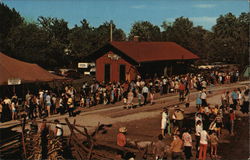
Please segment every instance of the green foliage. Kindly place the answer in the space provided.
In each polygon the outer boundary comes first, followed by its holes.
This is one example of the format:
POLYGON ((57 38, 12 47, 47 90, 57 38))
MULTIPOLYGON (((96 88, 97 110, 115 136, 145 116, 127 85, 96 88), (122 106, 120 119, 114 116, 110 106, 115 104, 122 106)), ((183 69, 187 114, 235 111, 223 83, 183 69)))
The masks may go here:
POLYGON ((140 22, 135 22, 133 25, 129 35, 129 39, 132 40, 134 36, 139 36, 139 40, 142 41, 161 41, 161 35, 160 28, 158 26, 154 26, 154 25, 147 21, 138 21, 140 22))
POLYGON ((226 62, 239 64, 243 67, 248 64, 249 56, 248 48, 249 44, 249 30, 250 14, 248 13, 241 13, 241 14, 238 18, 233 15, 232 13, 229 13, 225 15, 221 15, 217 20, 217 24, 213 27, 213 41, 210 42, 213 47, 212 48, 211 61, 215 57, 223 59, 226 62))
POLYGON ((194 27, 193 24, 188 18, 181 17, 176 19, 173 23, 163 22, 162 26, 163 30, 162 35, 162 39, 165 41, 170 41, 175 42, 185 48, 191 51, 196 54, 201 58, 205 58, 206 56, 206 36, 209 32, 201 27, 201 26, 194 27))
POLYGON ((7 6, 0 2, 0 51, 5 52, 9 51, 8 50, 8 49, 5 42, 7 35, 10 33, 11 29, 23 23, 23 19, 24 20, 20 15, 15 9, 11 9, 7 7, 7 6))
POLYGON ((75 26, 71 31, 69 35, 70 46, 71 48, 72 53, 71 53, 75 60, 80 60, 84 61, 84 57, 85 57, 90 54, 94 51, 110 41, 110 28, 111 24, 109 23, 112 23, 113 36, 113 40, 116 41, 124 41, 126 38, 126 36, 122 29, 117 29, 113 22, 104 22, 103 24, 96 28, 90 26, 88 22, 85 19, 81 21, 81 26, 75 26))

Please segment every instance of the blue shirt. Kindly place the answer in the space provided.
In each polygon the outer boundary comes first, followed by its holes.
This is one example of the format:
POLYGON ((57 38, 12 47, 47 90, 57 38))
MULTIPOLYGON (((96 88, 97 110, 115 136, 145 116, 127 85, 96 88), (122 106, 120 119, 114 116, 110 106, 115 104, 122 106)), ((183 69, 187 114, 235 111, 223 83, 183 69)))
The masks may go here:
POLYGON ((232 99, 238 99, 238 94, 237 93, 233 91, 231 95, 232 97, 232 99))

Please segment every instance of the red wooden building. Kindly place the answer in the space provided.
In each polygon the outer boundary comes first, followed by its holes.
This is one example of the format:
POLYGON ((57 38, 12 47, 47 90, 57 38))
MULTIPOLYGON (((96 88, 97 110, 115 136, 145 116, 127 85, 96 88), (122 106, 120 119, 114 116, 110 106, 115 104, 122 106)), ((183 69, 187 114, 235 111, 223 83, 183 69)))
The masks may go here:
POLYGON ((186 49, 177 44, 173 42, 143 42, 134 41, 130 42, 111 42, 105 45, 90 55, 89 58, 96 61, 96 80, 99 81, 111 82, 116 81, 134 80, 138 74, 144 78, 148 78, 153 76, 168 75, 173 74, 182 73, 186 71, 188 65, 193 62, 193 60, 200 58, 194 54, 186 49))

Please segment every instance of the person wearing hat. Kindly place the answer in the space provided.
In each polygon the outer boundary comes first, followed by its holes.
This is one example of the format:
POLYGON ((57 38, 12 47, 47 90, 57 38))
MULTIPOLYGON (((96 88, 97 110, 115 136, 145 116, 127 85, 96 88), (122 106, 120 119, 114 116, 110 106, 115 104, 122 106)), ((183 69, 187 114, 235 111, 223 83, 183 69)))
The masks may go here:
POLYGON ((176 124, 179 129, 181 130, 183 125, 184 116, 183 112, 184 114, 184 110, 180 109, 177 105, 177 107, 175 107, 175 110, 174 115, 176 119, 174 120, 176 120, 176 124))
POLYGON ((126 127, 122 127, 120 128, 119 129, 119 133, 117 135, 117 145, 121 147, 124 147, 126 144, 126 136, 125 135, 127 131, 127 128, 126 127))

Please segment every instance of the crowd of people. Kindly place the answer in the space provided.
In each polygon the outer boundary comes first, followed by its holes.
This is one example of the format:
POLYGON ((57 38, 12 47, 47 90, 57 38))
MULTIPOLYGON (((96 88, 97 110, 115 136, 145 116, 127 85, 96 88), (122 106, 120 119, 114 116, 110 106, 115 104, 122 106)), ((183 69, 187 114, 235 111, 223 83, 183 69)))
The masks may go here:
MULTIPOLYGON (((172 117, 172 122, 162 126, 162 129, 168 130, 167 125, 173 125, 173 131, 167 133, 171 133, 174 135, 174 139, 171 144, 171 148, 174 153, 172 158, 176 159, 180 158, 182 151, 187 159, 190 159, 192 155, 191 148, 196 148, 196 158, 200 160, 205 160, 207 156, 207 148, 210 143, 210 154, 212 158, 218 158, 217 149, 218 144, 219 140, 222 136, 222 128, 228 129, 231 136, 235 135, 235 130, 236 110, 240 111, 244 114, 248 115, 249 101, 249 89, 242 89, 244 90, 238 88, 231 91, 227 91, 221 95, 221 102, 217 103, 221 105, 211 105, 208 103, 206 98, 202 99, 201 104, 199 103, 197 106, 197 111, 194 119, 195 125, 194 129, 195 141, 196 142, 195 147, 193 146, 191 133, 193 133, 191 127, 183 126, 184 117, 184 113, 182 109, 176 108, 174 113, 171 118, 167 111, 165 108, 162 114, 162 119, 168 117, 170 120, 163 120, 169 122, 172 117), (174 149, 175 147, 179 149, 178 155, 174 149)), ((206 95, 205 89, 201 92, 206 95)), ((199 92, 198 97, 201 95, 199 92)))
POLYGON ((70 86, 66 86, 63 91, 57 94, 51 90, 44 90, 40 89, 38 93, 34 93, 28 92, 21 101, 15 94, 13 97, 5 97, 0 100, 0 120, 1 122, 18 119, 21 115, 26 114, 30 120, 37 117, 42 118, 55 114, 64 114, 68 112, 70 116, 74 116, 74 109, 77 107, 91 107, 100 104, 107 105, 122 101, 124 104, 124 108, 133 108, 136 99, 139 106, 145 105, 149 102, 153 106, 156 92, 162 95, 170 93, 179 93, 179 100, 181 101, 188 100, 190 90, 193 89, 201 90, 205 88, 211 87, 217 84, 224 84, 238 81, 239 77, 238 72, 231 72, 227 73, 215 71, 201 74, 190 74, 168 77, 164 77, 145 80, 138 76, 136 80, 129 82, 119 83, 121 82, 107 83, 101 83, 97 82, 90 84, 84 82, 81 90, 77 90, 70 86))
MULTIPOLYGON (((244 88, 239 88, 225 91, 221 96, 221 100, 217 104, 213 105, 209 104, 207 100, 207 92, 205 87, 197 94, 196 103, 197 112, 195 114, 193 121, 189 119, 185 119, 184 109, 176 105, 172 112, 166 107, 163 107, 161 123, 161 129, 162 131, 160 135, 158 135, 158 141, 155 142, 153 151, 156 160, 162 160, 166 158, 170 151, 173 160, 181 159, 184 157, 188 160, 194 157, 194 159, 205 160, 208 156, 207 152, 209 149, 211 158, 221 158, 218 155, 218 150, 219 142, 223 136, 223 134, 228 134, 231 136, 234 136, 236 132, 235 130, 237 123, 234 123, 241 117, 237 117, 236 112, 240 112, 243 114, 248 115, 249 111, 249 91, 248 86, 244 88), (166 144, 163 139, 171 137, 172 141, 170 144, 166 144), (194 122, 194 124, 190 126, 189 122, 194 122), (170 145, 170 149, 166 147, 170 145), (226 129, 228 132, 226 133, 226 129)), ((117 145, 121 146, 126 146, 126 135, 127 129, 120 128, 117 138, 117 145), (120 143, 121 140, 124 143, 120 143)))

